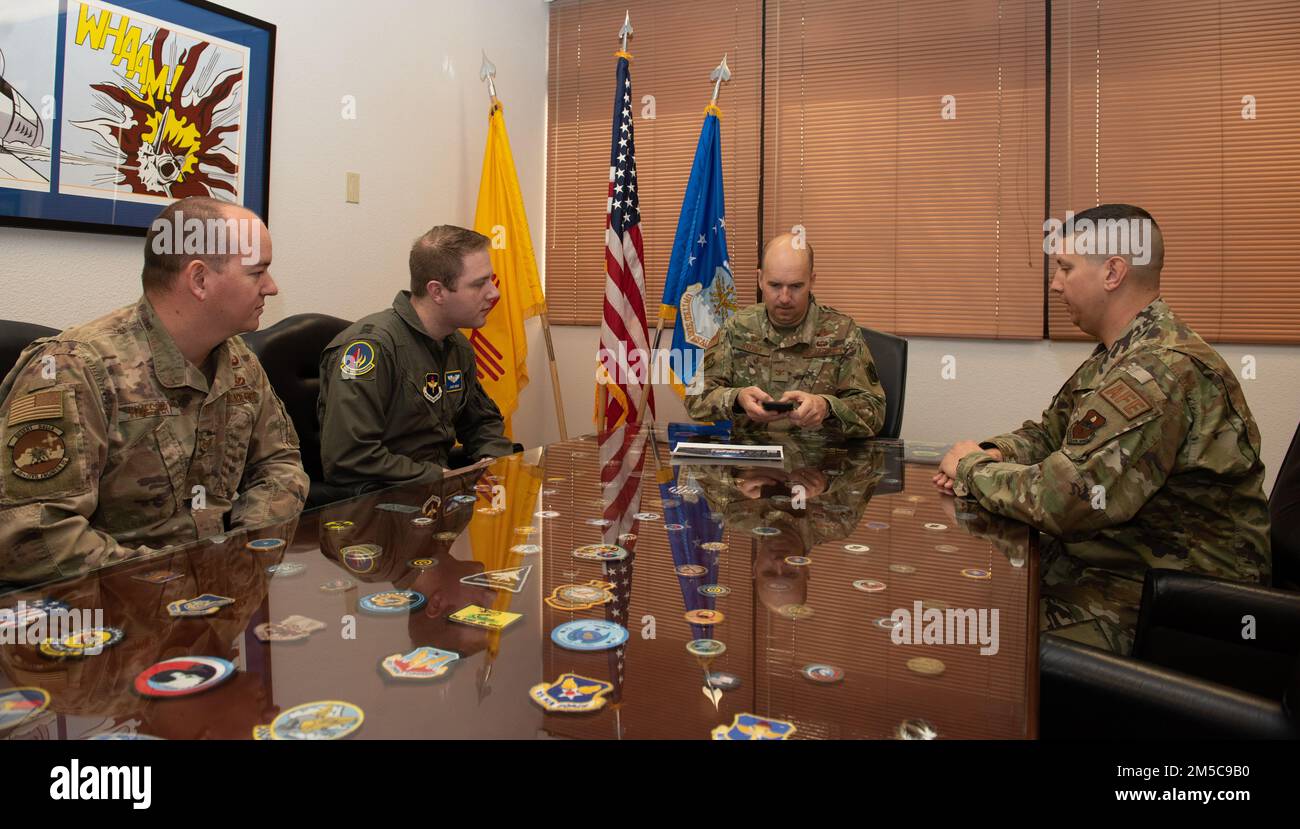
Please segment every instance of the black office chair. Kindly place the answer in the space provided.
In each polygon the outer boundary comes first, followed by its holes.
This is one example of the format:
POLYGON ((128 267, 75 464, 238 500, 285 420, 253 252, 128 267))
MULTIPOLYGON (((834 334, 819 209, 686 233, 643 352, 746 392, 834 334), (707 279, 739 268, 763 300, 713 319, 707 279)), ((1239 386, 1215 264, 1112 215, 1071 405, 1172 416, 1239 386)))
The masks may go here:
POLYGON ((316 411, 320 388, 319 367, 322 352, 329 342, 352 323, 332 316, 321 314, 298 314, 286 318, 265 329, 243 335, 245 341, 257 356, 265 370, 272 387, 283 402, 299 436, 303 465, 311 480, 310 506, 326 503, 351 493, 325 493, 320 451, 321 433, 316 411))
POLYGON ((1240 584, 1167 569, 1153 569, 1147 573, 1132 657, 1124 657, 1048 635, 1043 637, 1040 648, 1041 735, 1045 738, 1199 738, 1300 739, 1300 597, 1278 589, 1240 584), (1252 618, 1251 638, 1243 638, 1247 616, 1252 618))
POLYGON ((861 331, 871 353, 886 399, 885 417, 880 431, 877 436, 883 438, 896 438, 900 436, 904 409, 906 382, 908 341, 902 337, 861 327, 861 331))
POLYGON ((30 323, 16 321, 0 320, 0 379, 4 378, 11 371, 22 351, 36 339, 55 335, 60 332, 56 329, 30 323))
POLYGON ((1300 429, 1298 427, 1286 456, 1279 470, 1270 496, 1271 546, 1273 561, 1273 586, 1300 592, 1300 429))

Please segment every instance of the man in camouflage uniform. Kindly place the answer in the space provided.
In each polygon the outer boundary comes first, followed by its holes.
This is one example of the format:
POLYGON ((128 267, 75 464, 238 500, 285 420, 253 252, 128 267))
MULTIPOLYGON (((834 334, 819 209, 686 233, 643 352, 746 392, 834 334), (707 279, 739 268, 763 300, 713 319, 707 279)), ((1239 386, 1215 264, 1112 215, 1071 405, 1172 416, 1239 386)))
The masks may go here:
POLYGON ((815 280, 813 248, 790 233, 773 238, 765 247, 760 278, 763 302, 743 309, 726 322, 702 360, 699 387, 688 388, 686 403, 689 416, 698 420, 733 420, 740 424, 771 424, 782 420, 801 428, 816 428, 829 418, 850 438, 874 436, 884 421, 885 399, 868 346, 853 320, 829 307, 819 305, 811 295, 815 280), (788 413, 766 411, 761 404, 765 402, 794 402, 797 407, 788 413))
POLYGON ((255 356, 236 334, 257 329, 265 298, 278 292, 270 273, 271 237, 256 215, 239 207, 196 196, 165 207, 146 236, 142 297, 137 303, 28 346, 0 388, 0 581, 31 583, 76 574, 159 549, 292 516, 300 510, 308 490, 295 431, 255 356), (195 232, 202 235, 202 254, 183 254, 195 232), (173 237, 187 242, 173 254, 173 237))
POLYGON ((320 365, 321 389, 318 401, 323 472, 328 483, 354 491, 394 484, 431 482, 440 478, 458 438, 472 460, 510 455, 514 448, 504 435, 503 417, 478 381, 474 349, 459 329, 481 327, 500 294, 494 283, 488 237, 460 227, 439 226, 417 239, 410 254, 411 291, 398 292, 392 307, 358 321, 337 336, 324 350, 320 365))
POLYGON ((1120 653, 1130 652, 1144 576, 1152 566, 1186 570, 1243 582, 1267 583, 1271 564, 1267 502, 1263 494, 1259 432, 1236 378, 1220 356, 1172 312, 1158 294, 1164 246, 1158 226, 1146 211, 1127 205, 1104 205, 1076 215, 1074 224, 1123 221, 1130 229, 1147 228, 1149 262, 1139 264, 1134 244, 1123 248, 1124 253, 1086 248, 1075 234, 1058 256, 1051 290, 1065 301, 1075 324, 1102 342, 1057 394, 1039 422, 1027 422, 1019 430, 981 442, 959 441, 943 460, 934 482, 941 488, 975 500, 990 511, 1031 524, 1053 537, 1043 546, 1042 629, 1120 653))

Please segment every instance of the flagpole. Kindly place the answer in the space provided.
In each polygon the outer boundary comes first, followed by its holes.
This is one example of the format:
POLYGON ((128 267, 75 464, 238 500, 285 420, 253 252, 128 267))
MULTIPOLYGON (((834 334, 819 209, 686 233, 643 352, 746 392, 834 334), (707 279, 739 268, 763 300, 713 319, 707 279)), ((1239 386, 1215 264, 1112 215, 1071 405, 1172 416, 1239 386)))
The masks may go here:
MULTIPOLYGON (((655 376, 655 365, 663 331, 664 319, 662 312, 658 316, 656 332, 649 362, 649 375, 638 406, 637 417, 638 424, 643 421, 649 395, 648 390, 653 387, 655 376)), ((655 418, 652 413, 651 420, 655 418)))
MULTIPOLYGON (((568 436, 563 407, 558 370, 550 327, 547 307, 544 305, 539 313, 542 324, 552 382, 553 398, 561 441, 568 441, 568 436)), ((500 108, 495 85, 496 66, 487 57, 485 51, 482 51, 482 60, 480 72, 480 79, 487 82, 491 103, 490 116, 500 108)))
POLYGON ((566 426, 560 386, 560 381, 547 311, 544 307, 539 314, 541 321, 547 350, 553 390, 553 398, 561 440, 565 442, 569 439, 566 426))

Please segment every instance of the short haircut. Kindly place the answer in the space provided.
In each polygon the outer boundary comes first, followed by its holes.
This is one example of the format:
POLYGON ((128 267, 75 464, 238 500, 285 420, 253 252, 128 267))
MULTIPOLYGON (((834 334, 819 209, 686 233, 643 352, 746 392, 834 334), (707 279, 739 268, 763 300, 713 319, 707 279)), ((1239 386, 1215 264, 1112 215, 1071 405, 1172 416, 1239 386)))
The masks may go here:
MULTIPOLYGON (((760 261, 760 269, 761 269, 771 248, 779 241, 788 237, 795 238, 793 234, 787 233, 782 233, 768 240, 763 249, 760 261)), ((802 250, 806 250, 810 274, 815 272, 814 255, 814 250, 812 244, 805 239, 802 250)))
POLYGON ((1150 230, 1149 243, 1151 247, 1150 260, 1146 265, 1134 265, 1132 256, 1110 252, 1106 254, 1088 255, 1090 258, 1103 260, 1113 255, 1118 255, 1127 260, 1130 267, 1139 270, 1158 275, 1162 269, 1164 256, 1163 234, 1153 216, 1146 210, 1137 206, 1120 203, 1111 203, 1096 206, 1074 214, 1074 221, 1076 225, 1085 219, 1098 229, 1117 222, 1129 223, 1133 220, 1149 223, 1150 230))
MULTIPOLYGON (((223 269, 229 259, 240 254, 237 242, 232 250, 220 252, 183 253, 183 246, 175 251, 170 237, 183 238, 186 234, 186 225, 196 220, 205 228, 235 221, 240 212, 251 212, 239 205, 208 197, 190 196, 176 201, 166 206, 151 223, 145 239, 144 260, 141 277, 143 287, 146 292, 161 292, 169 289, 177 276, 189 262, 198 259, 217 271, 223 269), (169 238, 157 239, 166 233, 169 238), (158 252, 160 246, 167 252, 158 252), (178 234, 176 225, 181 225, 178 234)), ((234 240, 240 239, 237 231, 234 240)))
POLYGON ((428 281, 436 281, 453 292, 456 288, 456 283, 462 272, 464 255, 489 247, 490 241, 488 237, 475 231, 456 226, 442 225, 433 228, 415 240, 411 249, 409 261, 412 295, 418 297, 426 296, 428 281))

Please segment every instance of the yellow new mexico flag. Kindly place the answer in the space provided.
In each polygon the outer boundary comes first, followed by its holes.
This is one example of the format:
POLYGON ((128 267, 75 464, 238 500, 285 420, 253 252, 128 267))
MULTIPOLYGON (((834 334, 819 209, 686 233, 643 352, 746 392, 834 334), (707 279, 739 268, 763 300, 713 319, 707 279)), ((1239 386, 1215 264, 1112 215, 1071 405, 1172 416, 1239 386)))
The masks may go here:
POLYGON ((489 128, 475 218, 474 229, 492 239, 490 254, 500 298, 489 314, 483 328, 462 331, 474 347, 480 381, 503 415, 506 435, 512 438, 511 417, 518 405, 519 394, 528 382, 524 320, 546 310, 524 207, 500 103, 494 102, 489 117, 489 128))

